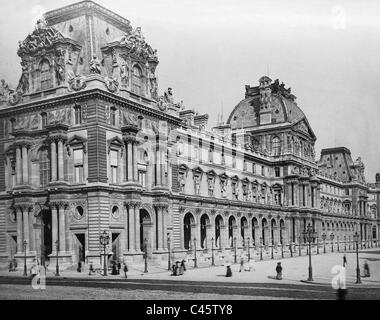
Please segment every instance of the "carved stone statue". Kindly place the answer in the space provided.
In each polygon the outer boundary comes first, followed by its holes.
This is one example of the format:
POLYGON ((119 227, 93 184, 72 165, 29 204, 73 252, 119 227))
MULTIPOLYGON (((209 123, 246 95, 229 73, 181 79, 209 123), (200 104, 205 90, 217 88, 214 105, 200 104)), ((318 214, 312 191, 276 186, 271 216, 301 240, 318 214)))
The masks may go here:
POLYGON ((21 64, 22 70, 22 74, 19 83, 18 88, 17 86, 17 91, 24 93, 28 92, 29 90, 29 68, 27 63, 25 62, 27 61, 22 61, 21 64))
POLYGON ((149 85, 151 96, 153 99, 157 99, 158 94, 157 93, 158 88, 157 79, 155 75, 155 69, 156 68, 152 67, 150 68, 149 69, 149 85))
POLYGON ((90 73, 95 74, 101 74, 101 61, 95 56, 93 56, 92 60, 90 62, 90 73))
POLYGON ((198 194, 196 195, 200 194, 200 177, 199 175, 195 175, 194 178, 194 184, 195 190, 195 194, 198 194))
POLYGON ((173 95, 172 88, 169 88, 165 91, 164 96, 165 102, 172 104, 174 103, 173 99, 173 95))
POLYGON ((375 178, 376 182, 380 182, 380 173, 376 173, 376 174, 375 178))
POLYGON ((129 68, 127 62, 124 61, 121 66, 120 69, 120 77, 122 86, 123 86, 127 87, 129 83, 129 68))
POLYGON ((65 81, 65 52, 62 50, 57 50, 55 58, 55 65, 54 67, 57 81, 58 85, 59 85, 65 81))
POLYGON ((207 181, 208 183, 208 190, 209 196, 213 196, 214 194, 214 188, 215 178, 213 176, 209 176, 207 181))
POLYGON ((221 187, 221 191, 222 197, 226 197, 226 196, 227 180, 221 180, 220 183, 221 187))
POLYGON ((179 182, 180 192, 184 192, 185 186, 185 173, 180 173, 179 176, 179 182))
POLYGON ((9 85, 6 83, 4 79, 1 80, 0 89, 0 103, 8 101, 10 90, 9 85))

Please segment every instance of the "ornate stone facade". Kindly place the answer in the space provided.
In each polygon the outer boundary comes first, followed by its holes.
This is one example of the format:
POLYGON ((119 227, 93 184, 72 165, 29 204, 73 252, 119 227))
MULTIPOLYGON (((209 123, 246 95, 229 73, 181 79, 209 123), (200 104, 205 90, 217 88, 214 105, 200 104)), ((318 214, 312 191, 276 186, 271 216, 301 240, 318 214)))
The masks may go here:
POLYGON ((351 240, 355 231, 360 232, 363 241, 378 240, 380 178, 373 184, 366 184, 364 177, 364 164, 359 160, 352 162, 347 149, 323 150, 320 162, 315 161, 315 136, 306 117, 296 103, 296 97, 277 80, 273 83, 269 77, 262 77, 257 87, 246 86, 245 98, 232 111, 228 121, 210 130, 206 129, 208 117, 184 106, 183 102, 175 102, 173 89, 169 88, 159 95, 156 73, 158 62, 157 52, 147 43, 140 28, 133 28, 129 21, 90 1, 82 2, 46 13, 45 19, 38 22, 36 28, 20 45, 18 53, 22 60, 22 73, 19 84, 13 89, 5 81, 1 82, 0 101, 0 257, 4 262, 11 257, 22 258, 25 250, 29 260, 36 256, 53 261, 57 254, 62 263, 69 265, 78 261, 100 262, 100 232, 110 233, 109 257, 115 260, 141 260, 145 246, 149 257, 167 259, 169 245, 177 257, 188 255, 197 248, 206 258, 212 245, 221 252, 230 252, 235 243, 238 251, 244 251, 247 245, 256 249, 260 245, 277 247, 303 243, 302 232, 309 222, 321 240, 322 233, 333 233, 341 240, 351 240), (327 154, 347 160, 343 162, 331 162, 327 154), (345 171, 338 165, 347 163, 345 171))

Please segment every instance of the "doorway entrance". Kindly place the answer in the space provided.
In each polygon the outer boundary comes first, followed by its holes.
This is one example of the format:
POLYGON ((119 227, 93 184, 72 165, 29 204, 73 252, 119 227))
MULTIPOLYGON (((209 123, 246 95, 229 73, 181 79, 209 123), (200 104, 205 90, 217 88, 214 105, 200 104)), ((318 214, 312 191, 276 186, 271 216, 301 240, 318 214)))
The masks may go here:
POLYGON ((75 234, 76 238, 76 258, 77 262, 85 262, 85 254, 86 250, 85 241, 85 234, 83 233, 79 233, 81 234, 75 234))

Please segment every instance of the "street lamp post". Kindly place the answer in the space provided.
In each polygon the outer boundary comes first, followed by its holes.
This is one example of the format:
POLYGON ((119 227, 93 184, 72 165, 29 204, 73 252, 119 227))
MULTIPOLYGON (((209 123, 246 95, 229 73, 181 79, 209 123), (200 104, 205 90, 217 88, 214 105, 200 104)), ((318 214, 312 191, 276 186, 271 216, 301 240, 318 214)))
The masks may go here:
POLYGON ((263 249, 263 239, 264 238, 260 237, 260 260, 263 260, 262 247, 263 249))
POLYGON ((274 259, 274 243, 272 240, 271 249, 271 259, 274 259))
POLYGON ((250 260, 250 237, 247 238, 248 244, 247 248, 248 252, 248 263, 250 260))
POLYGON ((102 231, 104 232, 99 237, 101 245, 103 245, 104 262, 103 263, 103 272, 104 276, 107 276, 107 267, 106 250, 106 246, 109 244, 110 238, 107 232, 106 231, 102 231))
POLYGON ((59 255, 58 257, 59 249, 59 242, 57 239, 55 243, 56 247, 56 274, 54 275, 59 276, 60 276, 59 271, 59 255))
POLYGON ((148 263, 147 265, 148 251, 147 244, 147 240, 145 237, 144 242, 144 273, 148 273, 148 263))
POLYGON ((236 265, 237 261, 237 238, 235 237, 233 238, 234 242, 234 262, 236 265))
POLYGON ((319 237, 316 238, 317 242, 316 240, 317 244, 317 254, 319 254, 319 237))
POLYGON ((194 242, 194 268, 197 268, 197 255, 196 244, 196 240, 195 236, 193 240, 194 242))
POLYGON ((170 249, 170 235, 168 232, 167 236, 167 240, 168 254, 168 270, 171 270, 171 264, 170 249))
POLYGON ((334 253, 334 243, 333 242, 334 238, 334 234, 332 232, 330 236, 331 242, 332 253, 333 251, 334 253))
POLYGON ((326 245, 325 241, 327 236, 324 232, 322 235, 322 239, 324 244, 324 253, 326 253, 326 245))
POLYGON ((358 248, 359 236, 357 232, 355 232, 355 236, 354 234, 353 238, 356 243, 356 256, 357 260, 356 275, 356 283, 359 284, 361 283, 360 274, 359 261, 358 248))
POLYGON ((308 249, 309 257, 309 275, 307 281, 314 281, 313 278, 312 273, 311 254, 311 243, 316 236, 316 234, 313 230, 312 226, 309 223, 306 230, 306 231, 303 232, 303 234, 305 238, 308 243, 309 251, 308 249))
POLYGON ((25 240, 23 241, 24 257, 24 274, 22 275, 27 276, 27 262, 26 253, 27 241, 25 240))
POLYGON ((214 239, 212 236, 211 241, 212 249, 211 247, 212 255, 212 261, 211 265, 214 266, 215 266, 214 255, 214 239))

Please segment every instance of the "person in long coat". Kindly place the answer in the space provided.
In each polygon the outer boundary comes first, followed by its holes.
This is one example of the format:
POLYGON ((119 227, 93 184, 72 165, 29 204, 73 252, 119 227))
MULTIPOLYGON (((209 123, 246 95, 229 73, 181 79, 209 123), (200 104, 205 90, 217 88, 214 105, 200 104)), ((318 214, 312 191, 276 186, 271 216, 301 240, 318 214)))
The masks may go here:
POLYGON ((226 266, 226 277, 232 277, 232 273, 231 266, 232 265, 228 264, 226 266))
POLYGON ((279 262, 277 263, 276 272, 277 273, 276 278, 278 280, 282 280, 282 269, 281 262, 279 262))

